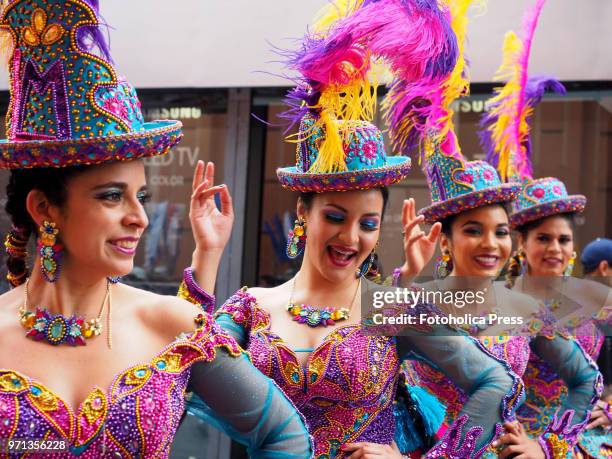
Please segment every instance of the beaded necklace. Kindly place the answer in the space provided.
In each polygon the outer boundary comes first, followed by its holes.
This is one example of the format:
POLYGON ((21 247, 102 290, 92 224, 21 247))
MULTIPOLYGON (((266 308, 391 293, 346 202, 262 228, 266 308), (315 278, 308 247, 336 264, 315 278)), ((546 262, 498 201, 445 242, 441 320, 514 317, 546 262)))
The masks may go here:
POLYGON ((325 306, 321 307, 312 305, 300 304, 294 304, 293 299, 296 276, 293 280, 292 288, 289 301, 285 309, 293 316, 293 320, 299 323, 308 325, 313 328, 320 325, 325 327, 334 325, 336 321, 345 320, 349 319, 352 308, 357 294, 360 290, 361 284, 361 278, 359 281, 351 302, 348 308, 341 308, 337 309, 332 307, 325 306))
POLYGON ((38 306, 34 312, 28 310, 29 296, 29 278, 25 281, 24 298, 24 304, 19 310, 20 323, 27 330, 26 337, 39 341, 45 341, 50 344, 57 345, 64 343, 73 346, 86 345, 86 340, 102 334, 102 318, 106 304, 108 303, 107 328, 107 348, 112 349, 111 322, 111 282, 107 280, 106 291, 97 317, 88 321, 75 314, 67 317, 62 314, 53 314, 46 308, 38 306))

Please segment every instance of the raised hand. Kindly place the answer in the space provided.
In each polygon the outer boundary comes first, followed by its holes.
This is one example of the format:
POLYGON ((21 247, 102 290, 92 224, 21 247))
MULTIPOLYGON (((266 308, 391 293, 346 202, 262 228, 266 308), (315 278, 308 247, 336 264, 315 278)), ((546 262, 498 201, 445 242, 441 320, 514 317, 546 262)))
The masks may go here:
POLYGON ((441 223, 437 222, 432 226, 428 235, 421 229, 420 225, 424 220, 423 216, 417 216, 415 210, 415 202, 413 198, 404 201, 402 212, 403 240, 403 245, 405 256, 405 262, 401 269, 401 282, 404 283, 407 279, 411 279, 418 275, 433 256, 442 228, 441 223))
POLYGON ((234 216, 231 197, 226 184, 213 186, 214 182, 215 167, 213 162, 209 162, 205 165, 203 161, 198 161, 193 179, 189 216, 197 250, 206 251, 223 250, 230 238, 234 216), (221 211, 216 207, 214 196, 219 193, 221 204, 221 211))
POLYGON ((209 162, 205 165, 203 161, 198 161, 193 178, 189 217, 196 246, 193 254, 192 263, 195 279, 201 288, 210 293, 214 291, 217 272, 223 250, 229 241, 233 224, 234 216, 231 197, 226 184, 214 186, 214 163, 209 162), (220 197, 221 209, 217 207, 213 196, 218 193, 220 197))

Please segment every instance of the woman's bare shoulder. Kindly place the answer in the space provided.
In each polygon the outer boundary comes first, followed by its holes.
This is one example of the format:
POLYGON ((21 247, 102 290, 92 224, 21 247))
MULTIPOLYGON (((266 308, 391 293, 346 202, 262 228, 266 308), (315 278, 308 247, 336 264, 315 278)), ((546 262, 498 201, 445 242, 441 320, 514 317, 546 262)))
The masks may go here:
POLYGON ((195 305, 176 296, 162 295, 121 284, 117 288, 117 295, 122 304, 129 305, 132 313, 147 327, 160 334, 171 339, 183 332, 192 332, 195 328, 194 319, 200 314, 205 313, 195 305))
POLYGON ((256 299, 258 305, 262 306, 279 303, 279 301, 283 301, 288 302, 290 294, 291 280, 280 285, 272 287, 256 287, 248 288, 247 292, 256 299))

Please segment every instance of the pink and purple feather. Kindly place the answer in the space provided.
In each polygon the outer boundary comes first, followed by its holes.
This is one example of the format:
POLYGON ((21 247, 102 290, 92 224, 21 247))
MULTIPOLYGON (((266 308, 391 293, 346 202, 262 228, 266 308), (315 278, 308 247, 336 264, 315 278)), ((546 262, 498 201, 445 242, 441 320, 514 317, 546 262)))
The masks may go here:
POLYGON ((94 10, 100 23, 96 25, 85 25, 80 27, 76 35, 78 45, 80 49, 90 52, 95 51, 97 48, 101 57, 111 63, 113 63, 110 52, 108 26, 100 15, 99 10, 99 0, 83 0, 94 10))
MULTIPOLYGON (((528 79, 525 88, 525 105, 534 109, 541 101, 546 92, 550 92, 561 95, 566 95, 566 90, 563 84, 555 78, 550 76, 533 76, 528 79)), ((481 129, 479 132, 481 146, 486 154, 486 161, 497 168, 498 164, 499 158, 495 150, 495 143, 492 137, 492 134, 488 127, 494 125, 497 121, 498 117, 492 112, 488 112, 480 119, 480 125, 481 129)), ((523 145, 525 148, 525 155, 527 159, 527 170, 521 171, 531 177, 532 172, 530 166, 532 149, 530 136, 529 135, 524 138, 523 145)), ((530 118, 526 121, 530 123, 530 118)))
MULTIPOLYGON (((401 120, 416 109, 425 111, 428 102, 416 95, 431 92, 455 66, 458 54, 456 37, 450 25, 449 12, 440 8, 436 0, 364 0, 360 7, 336 21, 324 35, 307 34, 300 50, 283 52, 288 67, 299 72, 301 76, 295 89, 288 92, 285 101, 290 108, 279 116, 295 125, 313 104, 324 87, 334 84, 347 84, 351 78, 356 79, 367 78, 371 58, 379 59, 389 66, 396 78, 390 85, 390 90, 396 97, 387 114, 391 133, 398 131, 401 120), (359 71, 349 75, 341 73, 346 62, 359 71)), ((416 133, 397 150, 403 151, 416 142, 416 133)))

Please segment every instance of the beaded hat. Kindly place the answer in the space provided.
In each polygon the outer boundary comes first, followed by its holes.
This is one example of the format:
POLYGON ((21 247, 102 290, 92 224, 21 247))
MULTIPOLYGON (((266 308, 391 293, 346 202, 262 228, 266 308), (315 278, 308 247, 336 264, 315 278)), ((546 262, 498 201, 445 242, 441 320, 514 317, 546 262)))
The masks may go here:
POLYGON ((451 215, 455 215, 468 210, 492 204, 509 202, 514 200, 520 190, 520 185, 511 183, 502 183, 495 169, 484 161, 463 161, 452 156, 445 155, 438 150, 429 157, 425 167, 431 198, 431 205, 420 210, 419 214, 424 216, 426 222, 431 223, 439 221, 451 215))
POLYGON ((466 76, 466 64, 463 52, 467 21, 467 12, 473 0, 460 0, 451 3, 449 14, 454 35, 457 56, 451 67, 436 75, 431 75, 414 82, 397 77, 385 99, 384 104, 394 146, 403 151, 419 146, 423 153, 422 166, 426 175, 431 197, 431 204, 419 211, 428 223, 432 223, 467 210, 491 204, 512 201, 519 190, 519 185, 503 184, 494 168, 482 161, 469 161, 463 156, 454 131, 452 103, 459 97, 469 92, 469 83, 466 76))
POLYGON ((129 83, 117 75, 111 63, 97 13, 97 0, 18 0, 8 3, 0 17, 0 28, 13 40, 9 63, 10 103, 7 118, 7 139, 0 140, 0 168, 58 167, 96 164, 111 161, 120 161, 165 154, 182 138, 181 122, 172 120, 144 122, 136 92, 129 83), (102 57, 91 52, 95 46, 102 57))
POLYGON ((301 120, 299 139, 297 144, 296 167, 279 168, 276 173, 282 185, 289 189, 304 192, 313 192, 363 190, 390 185, 403 179, 409 172, 411 165, 411 158, 402 156, 387 156, 382 133, 375 125, 366 121, 336 121, 339 130, 346 127, 347 139, 342 145, 343 159, 345 165, 344 170, 335 172, 311 172, 312 165, 316 163, 321 142, 325 135, 325 128, 319 126, 315 127, 315 118, 308 114, 301 120))
POLYGON ((510 219, 511 227, 516 228, 530 222, 546 217, 563 213, 582 212, 586 205, 586 197, 582 195, 568 195, 566 188, 563 182, 556 178, 551 177, 543 178, 526 181, 523 186, 518 198, 513 204, 510 219))
POLYGON ((332 5, 321 15, 322 19, 314 27, 314 31, 305 37, 300 50, 288 54, 290 67, 301 75, 296 88, 290 91, 286 99, 289 109, 282 116, 290 121, 291 126, 299 125, 298 133, 287 139, 297 144, 296 166, 277 169, 277 175, 282 185, 287 188, 304 192, 362 190, 386 186, 402 180, 409 172, 412 160, 407 156, 387 156, 382 131, 371 122, 374 115, 376 102, 375 62, 383 62, 395 72, 416 81, 426 75, 440 74, 453 65, 456 52, 453 33, 445 13, 435 0, 364 0, 359 2, 346 2, 344 11, 341 2, 332 5))
POLYGON ((538 219, 562 213, 581 212, 587 203, 584 195, 568 195, 563 181, 553 177, 534 179, 531 164, 532 145, 530 135, 530 124, 534 109, 541 100, 547 90, 560 94, 565 94, 565 87, 554 78, 546 76, 535 76, 528 79, 528 60, 534 32, 545 0, 538 0, 533 8, 525 13, 523 37, 519 38, 514 32, 507 32, 504 42, 504 58, 496 78, 507 80, 503 87, 496 89, 496 93, 489 103, 490 109, 481 122, 482 129, 480 133, 482 146, 487 153, 487 160, 498 169, 502 178, 508 182, 522 184, 517 200, 513 203, 510 218, 511 227, 515 228, 538 219))

